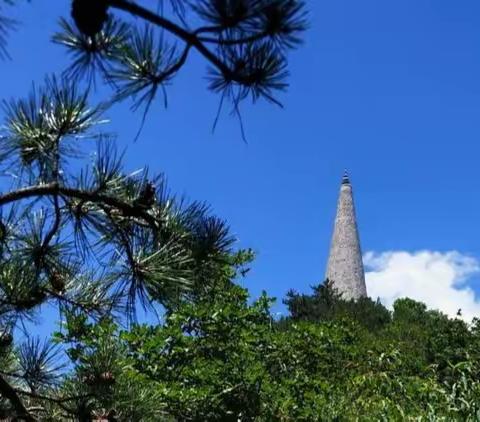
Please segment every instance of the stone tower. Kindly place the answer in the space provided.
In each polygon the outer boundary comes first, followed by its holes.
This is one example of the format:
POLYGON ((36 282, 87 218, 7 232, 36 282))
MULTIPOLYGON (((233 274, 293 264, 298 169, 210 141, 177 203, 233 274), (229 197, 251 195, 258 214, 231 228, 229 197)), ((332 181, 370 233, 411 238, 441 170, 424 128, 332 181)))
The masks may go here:
POLYGON ((367 296, 363 263, 353 198, 352 187, 346 171, 342 180, 338 202, 337 209, 326 274, 326 278, 331 282, 336 290, 340 293, 344 299, 356 299, 367 296))

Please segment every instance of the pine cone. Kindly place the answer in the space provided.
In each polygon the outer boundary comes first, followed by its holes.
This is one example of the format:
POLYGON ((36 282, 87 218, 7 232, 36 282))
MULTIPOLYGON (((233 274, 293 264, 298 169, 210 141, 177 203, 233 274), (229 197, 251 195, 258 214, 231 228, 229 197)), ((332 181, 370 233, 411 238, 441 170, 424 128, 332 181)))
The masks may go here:
POLYGON ((109 371, 108 371, 97 374, 89 374, 84 376, 83 378, 83 382, 88 385, 91 386, 107 385, 111 385, 115 383, 115 377, 113 373, 109 371))
POLYGON ((50 277, 50 283, 52 287, 53 290, 57 293, 63 293, 65 290, 65 280, 63 276, 57 271, 53 271, 50 277))
POLYGON ((154 183, 147 182, 142 190, 139 195, 137 199, 135 199, 133 205, 139 207, 146 209, 150 208, 154 205, 155 201, 155 194, 156 192, 154 183))
POLYGON ((93 37, 102 30, 104 24, 108 17, 107 12, 108 8, 106 0, 73 0, 71 14, 79 30, 85 35, 93 37))
POLYGON ((3 332, 5 333, 0 333, 0 349, 9 347, 13 342, 13 337, 11 333, 9 332, 3 332))
POLYGON ((100 383, 107 385, 110 385, 115 383, 115 377, 113 373, 108 371, 100 374, 99 379, 100 383))

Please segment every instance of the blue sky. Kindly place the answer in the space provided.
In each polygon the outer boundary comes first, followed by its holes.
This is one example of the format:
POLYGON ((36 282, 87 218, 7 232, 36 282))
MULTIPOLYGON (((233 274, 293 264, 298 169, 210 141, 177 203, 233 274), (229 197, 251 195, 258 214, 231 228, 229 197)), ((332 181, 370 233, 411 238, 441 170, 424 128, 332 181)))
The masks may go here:
MULTIPOLYGON (((217 214, 228 220, 241 245, 255 249, 259 255, 245 284, 255 297, 263 289, 280 299, 290 287, 305 292, 310 285, 323 279, 340 180, 344 167, 349 169, 354 187, 363 249, 380 254, 390 251, 402 251, 412 254, 422 249, 442 254, 452 250, 476 260, 479 256, 480 181, 478 161, 480 154, 480 2, 473 0, 405 0, 396 2, 380 0, 309 0, 310 26, 304 45, 290 56, 291 87, 281 98, 285 109, 263 103, 242 105, 249 144, 242 142, 237 121, 224 112, 214 135, 211 130, 219 98, 206 90, 205 63, 196 54, 168 89, 169 107, 165 110, 160 100, 153 106, 139 142, 133 143, 141 116, 132 114, 128 104, 117 106, 108 112, 112 130, 117 131, 119 148, 128 147, 126 166, 132 170, 147 165, 155 172, 165 172, 174 191, 210 203, 217 214)), ((11 61, 1 63, 0 93, 2 98, 23 96, 29 91, 32 81, 41 82, 46 74, 63 70, 69 64, 63 50, 49 42, 59 16, 68 14, 69 2, 63 0, 33 1, 15 12, 22 24, 10 40, 11 61)), ((477 293, 476 270, 472 270, 469 285, 477 293)))

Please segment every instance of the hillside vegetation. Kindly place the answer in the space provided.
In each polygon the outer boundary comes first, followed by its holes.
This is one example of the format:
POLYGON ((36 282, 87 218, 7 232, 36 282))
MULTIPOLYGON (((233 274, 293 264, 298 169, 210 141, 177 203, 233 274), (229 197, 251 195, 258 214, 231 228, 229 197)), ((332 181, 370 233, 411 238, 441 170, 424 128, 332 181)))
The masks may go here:
POLYGON ((392 313, 370 298, 348 303, 335 295, 328 282, 314 288, 311 295, 300 295, 291 291, 284 300, 291 314, 279 321, 274 320, 270 311, 272 300, 264 295, 252 304, 246 290, 228 281, 248 254, 239 256, 223 269, 222 282, 167 312, 162 323, 154 324, 138 324, 125 331, 108 318, 92 323, 79 313, 70 315, 63 330, 56 334, 56 340, 66 346, 75 368, 61 387, 70 395, 74 390, 79 397, 88 397, 77 402, 76 406, 85 406, 109 420, 168 421, 273 421, 478 420, 480 416, 479 347, 480 333, 478 320, 469 325, 459 318, 451 319, 437 311, 428 310, 424 304, 408 299, 396 300, 392 313))

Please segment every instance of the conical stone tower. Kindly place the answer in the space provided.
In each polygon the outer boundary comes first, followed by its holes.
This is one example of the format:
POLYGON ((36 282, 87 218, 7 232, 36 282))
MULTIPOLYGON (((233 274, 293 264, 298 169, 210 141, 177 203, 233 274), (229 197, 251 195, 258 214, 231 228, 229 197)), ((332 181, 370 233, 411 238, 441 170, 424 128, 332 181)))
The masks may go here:
POLYGON ((342 294, 342 298, 347 300, 352 299, 356 299, 367 296, 364 271, 353 197, 352 188, 347 172, 345 172, 342 181, 338 202, 333 235, 332 238, 326 274, 326 278, 330 281, 338 293, 342 294))

